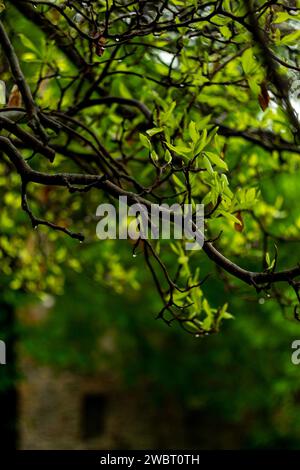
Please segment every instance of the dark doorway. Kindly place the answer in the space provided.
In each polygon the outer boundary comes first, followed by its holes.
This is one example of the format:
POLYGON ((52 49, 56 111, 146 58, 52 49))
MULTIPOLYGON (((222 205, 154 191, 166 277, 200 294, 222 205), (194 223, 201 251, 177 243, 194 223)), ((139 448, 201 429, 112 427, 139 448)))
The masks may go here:
POLYGON ((99 393, 95 393, 93 394, 87 394, 83 397, 82 404, 82 432, 83 438, 87 439, 100 436, 103 432, 105 427, 106 415, 107 403, 107 399, 106 395, 99 393))

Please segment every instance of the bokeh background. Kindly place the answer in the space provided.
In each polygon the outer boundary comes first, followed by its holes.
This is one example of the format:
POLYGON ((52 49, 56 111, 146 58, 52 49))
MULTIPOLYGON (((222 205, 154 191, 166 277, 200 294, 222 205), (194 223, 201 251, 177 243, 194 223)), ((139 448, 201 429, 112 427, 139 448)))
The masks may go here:
MULTIPOLYGON (((39 187, 30 188, 32 207, 36 214, 70 227, 85 229, 86 240, 83 244, 43 227, 33 230, 26 215, 20 209, 20 186, 18 176, 0 160, 0 236, 0 338, 7 343, 7 366, 0 366, 0 422, 3 448, 40 449, 297 449, 300 441, 300 367, 291 363, 292 342, 300 337, 300 323, 295 320, 292 305, 283 311, 276 299, 277 286, 271 297, 264 292, 258 293, 218 271, 204 255, 194 256, 192 263, 200 268, 200 277, 211 274, 203 288, 209 303, 216 308, 226 302, 233 319, 225 321, 219 334, 198 338, 185 332, 174 322, 170 327, 156 317, 162 306, 139 249, 135 258, 130 241, 97 241, 95 235, 95 209, 103 199, 98 193, 71 196, 64 190, 39 187)), ((230 182, 233 191, 252 183, 261 192, 264 202, 258 204, 260 215, 272 233, 296 236, 299 232, 299 163, 295 154, 285 154, 286 160, 244 139, 228 139, 226 158, 231 171, 230 182)), ((58 62, 65 76, 60 83, 67 83, 67 73, 77 73, 55 47, 47 44, 40 30, 6 3, 5 21, 27 77, 36 83, 40 65, 36 59, 40 51, 58 62)), ((263 115, 256 98, 249 100, 247 88, 242 93, 236 86, 226 88, 216 86, 199 97, 196 119, 201 111, 202 101, 217 107, 217 117, 226 109, 232 129, 250 124, 268 130, 269 120, 274 120, 280 131, 283 119, 278 110, 270 106, 263 115)), ((245 214, 245 232, 234 231, 232 222, 222 219, 223 249, 250 269, 259 269, 261 265, 262 234, 256 224, 245 214)), ((149 105, 153 105, 152 85, 142 88, 138 77, 123 78, 116 76, 110 84, 114 95, 137 97, 139 91, 149 105)), ((142 66, 142 72, 168 73, 168 67, 160 55, 140 49, 135 56, 128 56, 128 68, 142 66)), ((278 270, 296 265, 299 260, 299 243, 279 244, 278 270)), ((122 121, 117 112, 105 108, 100 135, 113 141, 110 134, 122 121)), ((43 85, 40 100, 51 106, 51 100, 60 98, 60 88, 53 82, 43 85)), ((166 100, 174 97, 184 110, 187 104, 187 91, 178 87, 174 93, 164 90, 166 100)), ((11 91, 13 84, 6 62, 0 61, 0 77, 11 91)), ((166 250, 167 261, 171 266, 175 255, 166 250)), ((88 117, 88 126, 97 125, 96 116, 88 117)), ((63 160, 58 157, 53 167, 58 171, 63 160)), ((290 296, 289 288, 285 285, 279 289, 290 296)), ((219 233, 218 220, 212 232, 219 233)), ((238 58, 234 66, 241 73, 238 58)), ((135 125, 130 113, 127 122, 135 125)), ((52 11, 53 21, 57 21, 57 14, 52 11)), ((270 248, 273 257, 275 250, 273 244, 270 248)))
MULTIPOLYGON (((300 398, 299 367, 291 363, 291 342, 300 335, 300 330, 291 319, 284 318, 275 301, 263 296, 251 297, 245 290, 230 296, 230 310, 236 318, 226 323, 222 332, 215 336, 196 338, 187 334, 175 325, 170 328, 160 320, 154 320, 160 304, 151 280, 145 273, 142 256, 133 257, 127 243, 106 241, 73 248, 78 251, 84 263, 64 268, 65 284, 59 295, 43 294, 37 297, 10 290, 1 306, 2 316, 5 308, 11 318, 1 332, 8 332, 17 344, 16 372, 10 363, 6 366, 1 366, 2 408, 5 402, 5 389, 9 389, 8 398, 7 419, 11 426, 10 445, 15 437, 12 427, 16 424, 19 449, 85 449, 192 448, 196 449, 295 448, 299 447, 299 402, 300 398), (106 262, 112 267, 102 273, 107 287, 90 276, 88 266, 106 262), (130 269, 139 269, 138 281, 129 283, 130 269), (16 389, 17 407, 15 417, 13 411, 16 389), (122 267, 117 262, 122 257, 122 267)), ((207 282, 207 294, 213 302, 229 299, 222 283, 213 278, 207 282)))

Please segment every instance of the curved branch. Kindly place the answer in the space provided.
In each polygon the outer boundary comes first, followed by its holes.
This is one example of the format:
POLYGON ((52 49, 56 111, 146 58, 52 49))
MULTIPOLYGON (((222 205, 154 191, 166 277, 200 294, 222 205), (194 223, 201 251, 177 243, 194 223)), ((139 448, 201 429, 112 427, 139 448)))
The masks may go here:
MULTIPOLYGON (((126 196, 131 204, 140 203, 150 209, 152 204, 149 200, 139 196, 133 192, 127 191, 110 181, 102 178, 104 176, 82 174, 62 173, 50 174, 33 170, 23 159, 14 145, 6 137, 0 137, 0 141, 6 153, 15 166, 23 182, 33 182, 38 184, 60 186, 70 188, 71 185, 80 185, 96 187, 100 188, 110 195, 116 198, 122 196, 126 196)), ((283 281, 289 282, 296 277, 300 275, 300 265, 290 269, 276 272, 255 272, 247 270, 241 267, 227 258, 214 247, 212 242, 205 241, 203 250, 212 261, 230 274, 250 285, 257 287, 267 284, 283 281)), ((175 214, 164 206, 159 206, 160 212, 166 214, 172 218, 175 214)), ((193 222, 193 230, 198 229, 193 222)))

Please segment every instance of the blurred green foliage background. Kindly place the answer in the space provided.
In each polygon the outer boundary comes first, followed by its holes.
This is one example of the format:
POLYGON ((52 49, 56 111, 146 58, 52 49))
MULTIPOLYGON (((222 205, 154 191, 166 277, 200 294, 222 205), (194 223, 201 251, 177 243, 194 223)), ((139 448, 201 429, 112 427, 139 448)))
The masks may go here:
MULTIPOLYGON (((71 195, 62 189, 30 188, 33 210, 49 220, 60 220, 67 226, 76 225, 85 232, 86 241, 82 244, 43 227, 31 231, 27 216, 20 209, 19 177, 1 159, 0 170, 0 338, 9 341, 10 335, 17 342, 18 360, 10 366, 0 368, 0 391, 7 398, 25 379, 20 365, 22 357, 30 357, 35 365, 44 365, 59 371, 66 370, 89 377, 112 371, 121 378, 124 390, 134 390, 138 383, 147 384, 147 400, 159 408, 171 395, 176 407, 191 418, 187 424, 192 427, 190 446, 196 448, 299 448, 300 430, 300 366, 291 364, 292 342, 300 337, 300 323, 295 321, 292 305, 283 310, 275 298, 281 294, 289 302, 293 297, 287 284, 274 291, 258 293, 238 281, 223 276, 202 253, 191 256, 190 265, 193 272, 200 266, 200 276, 211 275, 199 293, 215 309, 227 303, 233 319, 225 321, 219 334, 199 338, 186 334, 175 322, 170 327, 155 318, 162 306, 139 247, 136 258, 132 256, 133 245, 126 241, 96 241, 94 216, 97 206, 105 197, 98 192, 71 195), (38 305, 48 313, 35 321, 30 313, 38 305), (107 337, 113 346, 107 348, 107 337)), ((214 149, 225 146, 231 197, 224 215, 209 220, 207 236, 214 236, 223 231, 219 246, 233 259, 254 270, 261 269, 263 237, 258 225, 249 212, 249 206, 272 234, 278 235, 278 270, 296 265, 299 260, 299 242, 286 243, 280 237, 297 238, 300 224, 299 199, 299 155, 292 152, 269 151, 247 140, 220 136, 216 140, 214 149), (245 231, 235 230, 232 216, 239 207, 244 211, 245 231), (251 188, 253 198, 247 206, 246 195, 251 188)), ((176 132, 180 122, 183 127, 180 144, 188 140, 189 122, 194 119, 210 132, 215 118, 225 113, 224 125, 243 130, 248 127, 272 131, 288 140, 292 138, 286 117, 280 107, 271 106, 262 114, 257 98, 257 88, 263 77, 262 67, 250 46, 250 55, 236 58, 218 77, 220 82, 240 78, 248 84, 243 87, 201 86, 208 81, 204 71, 215 59, 209 42, 198 36, 192 44, 186 42, 179 53, 181 64, 174 73, 177 83, 187 76, 195 88, 192 92, 178 87, 165 89, 134 76, 113 75, 104 83, 111 94, 125 98, 138 98, 150 106, 154 101, 160 109, 173 107, 171 119, 165 125, 169 133, 176 132), (201 74, 190 57, 200 49, 206 58, 201 74), (188 107, 195 100, 198 107, 188 107)), ((62 75, 46 85, 38 97, 40 105, 46 110, 60 99, 60 86, 68 84, 68 75, 78 73, 52 41, 46 42, 45 35, 7 4, 3 15, 29 83, 34 87, 42 63, 53 62, 62 75)), ((143 74, 153 74, 158 80, 168 72, 168 67, 155 50, 145 52, 148 44, 177 51, 177 38, 149 36, 138 52, 114 63, 115 71, 141 70, 143 74)), ((115 158, 119 151, 115 138, 124 120, 116 106, 84 113, 82 118, 87 126, 99 133, 115 158)), ((125 152, 135 151, 142 158, 148 158, 147 151, 140 146, 138 127, 142 121, 141 116, 130 116, 126 120, 126 131, 131 137, 124 142, 125 152)), ((213 203, 217 196, 217 188, 195 180, 196 198, 208 197, 207 203, 213 203)), ((251 41, 239 24, 236 45, 229 44, 225 56, 251 41)), ((74 171, 73 164, 58 153, 52 171, 74 171)), ((160 247, 169 267, 180 263, 177 255, 163 242, 160 247)), ((132 169, 147 182, 152 170, 146 165, 132 169)), ((1 75, 9 90, 14 83, 7 68, 2 66, 1 75)), ((228 20, 222 17, 217 24, 226 40, 228 20)), ((61 107, 70 107, 74 95, 67 92, 61 107)), ((53 10, 49 15, 53 22, 67 27, 53 10)), ((32 168, 43 169, 47 164, 33 158, 32 168)), ((275 252, 274 242, 268 248, 272 259, 275 252)), ((277 37, 276 47, 282 52, 283 45, 277 37)), ((80 144, 74 139, 74 150, 81 150, 80 144)), ((64 146, 66 142, 57 138, 56 144, 64 146)), ((100 66, 106 58, 96 58, 100 66)), ((30 151, 24 149, 25 158, 30 156, 30 151)), ((215 171, 215 179, 221 178, 220 172, 215 171)), ((242 2, 234 2, 242 9, 242 2)))

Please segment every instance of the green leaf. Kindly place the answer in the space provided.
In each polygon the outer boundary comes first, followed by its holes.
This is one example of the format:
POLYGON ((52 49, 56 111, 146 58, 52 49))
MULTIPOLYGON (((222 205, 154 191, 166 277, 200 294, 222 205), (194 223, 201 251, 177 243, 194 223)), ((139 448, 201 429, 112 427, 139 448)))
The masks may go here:
POLYGON ((124 83, 124 81, 120 81, 119 84, 119 91, 121 96, 125 98, 130 99, 132 98, 132 96, 130 92, 124 83))
POLYGON ((174 119, 172 119, 172 116, 174 112, 176 105, 176 101, 173 101, 168 108, 167 112, 161 113, 160 120, 162 124, 169 124, 170 126, 170 122, 174 122, 174 119))
POLYGON ((247 75, 251 75, 257 69, 257 65, 255 60, 253 54, 252 48, 248 48, 243 54, 241 58, 241 61, 244 72, 247 75))
POLYGON ((214 171, 211 164, 209 160, 205 155, 203 158, 203 162, 204 166, 207 170, 209 174, 213 175, 214 173, 214 171))
POLYGON ((162 127, 158 127, 160 128, 155 127, 155 128, 150 129, 145 132, 151 137, 155 135, 164 131, 164 128, 162 127))
POLYGON ((165 143, 169 149, 173 151, 177 154, 183 157, 188 158, 189 155, 191 154, 192 150, 190 147, 186 147, 181 145, 175 146, 167 142, 165 142, 165 143))
POLYGON ((212 311, 210 306, 207 300, 208 299, 204 299, 202 305, 203 309, 208 316, 211 316, 212 315, 212 311))
POLYGON ((284 12, 278 12, 277 14, 276 12, 276 17, 273 21, 273 24, 276 24, 284 22, 288 20, 293 18, 288 14, 290 13, 284 12))
POLYGON ((196 155, 200 153, 205 147, 207 144, 207 129, 204 129, 198 141, 195 146, 194 150, 194 154, 196 155))
POLYGON ((286 45, 291 45, 296 44, 300 37, 300 30, 298 30, 283 37, 280 41, 281 44, 286 45))
POLYGON ((19 33, 19 36, 22 43, 26 48, 34 52, 40 57, 40 51, 36 46, 28 37, 21 33, 19 33))
POLYGON ((172 176, 174 181, 177 185, 178 186, 182 189, 186 189, 185 185, 179 178, 176 174, 173 174, 172 176))
POLYGON ((165 160, 168 164, 172 162, 172 156, 169 150, 167 149, 165 153, 165 157, 164 158, 165 160))
POLYGON ((221 318, 224 319, 234 319, 234 316, 231 314, 227 312, 223 313, 221 318))
POLYGON ((219 213, 232 222, 236 224, 242 225, 241 221, 236 217, 232 214, 224 210, 218 210, 218 214, 219 213))
POLYGON ((209 160, 217 166, 227 171, 228 171, 228 167, 225 161, 220 157, 216 154, 212 152, 205 152, 205 154, 209 159, 209 160))
POLYGON ((156 162, 160 159, 159 158, 156 152, 153 150, 150 155, 151 155, 151 159, 155 162, 156 162))
POLYGON ((193 121, 191 121, 189 125, 189 134, 194 144, 198 141, 199 137, 199 133, 196 128, 196 123, 193 121))
POLYGON ((268 251, 265 256, 266 264, 267 264, 268 270, 272 270, 274 268, 275 264, 275 261, 277 260, 274 259, 271 261, 270 255, 268 251))
POLYGON ((254 96, 258 97, 260 93, 260 85, 258 82, 257 77, 252 77, 248 76, 247 79, 249 86, 254 96))
POLYGON ((247 203, 254 202, 256 199, 256 192, 255 188, 252 188, 248 189, 246 193, 246 197, 245 198, 247 203))
POLYGON ((142 145, 150 150, 151 150, 152 146, 150 140, 145 135, 140 133, 139 136, 140 140, 142 144, 142 145))
POLYGON ((180 251, 177 246, 173 243, 170 243, 169 245, 174 253, 178 255, 180 255, 180 251))
POLYGON ((220 27, 220 31, 223 36, 225 39, 229 39, 231 36, 232 35, 230 29, 229 30, 228 26, 225 25, 220 27))

